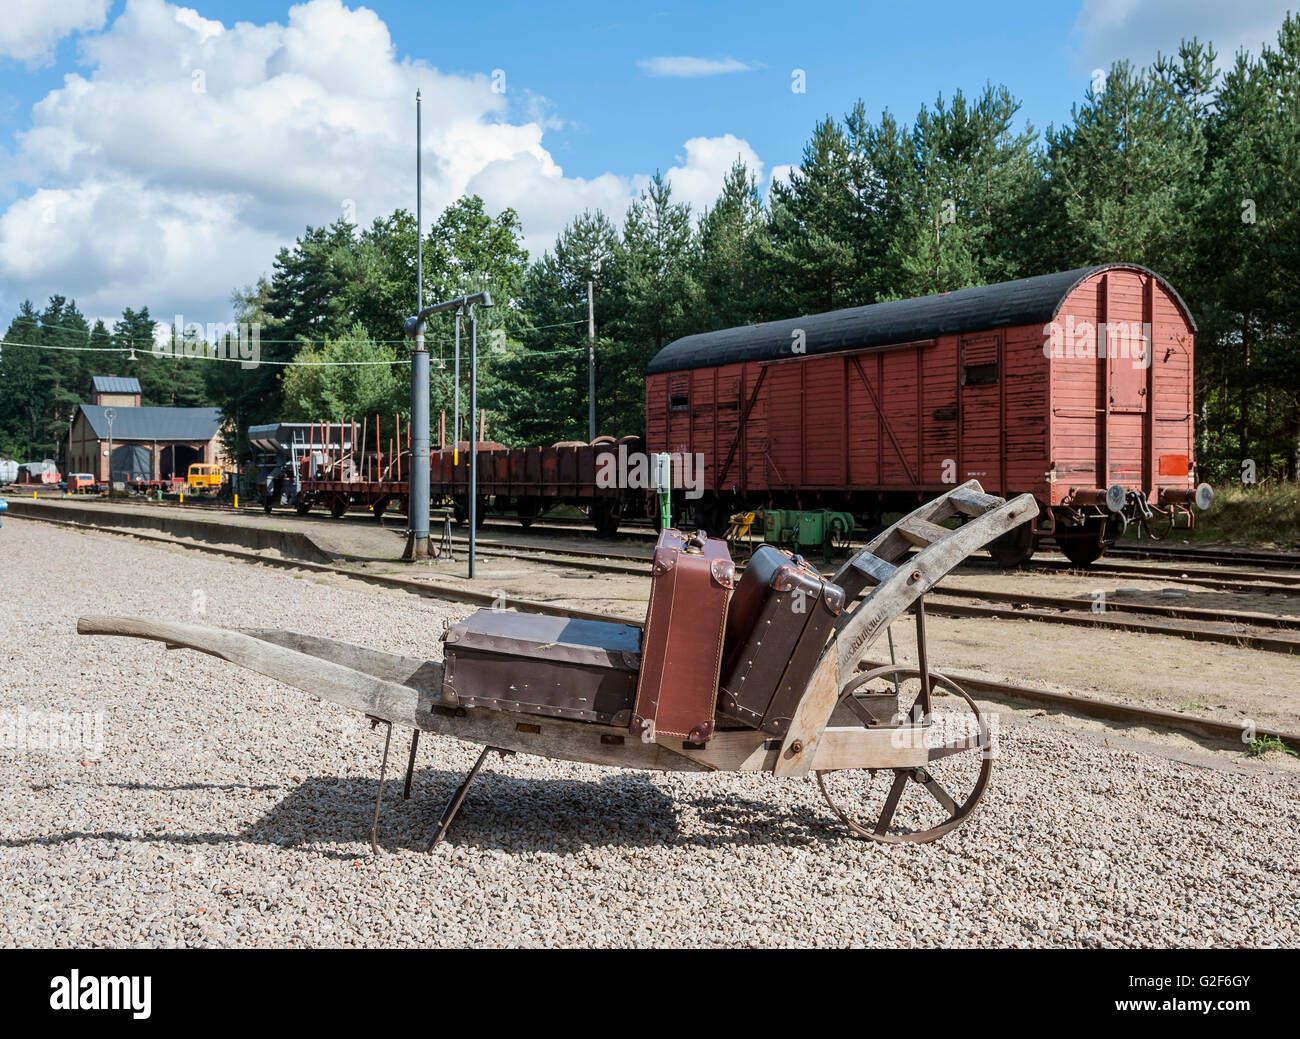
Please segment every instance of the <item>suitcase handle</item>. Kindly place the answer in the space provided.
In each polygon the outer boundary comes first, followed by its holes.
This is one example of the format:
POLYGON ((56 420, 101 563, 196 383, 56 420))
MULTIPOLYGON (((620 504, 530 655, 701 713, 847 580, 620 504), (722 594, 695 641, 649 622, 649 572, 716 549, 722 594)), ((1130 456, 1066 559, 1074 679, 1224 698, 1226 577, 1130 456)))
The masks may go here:
POLYGON ((707 533, 701 529, 693 533, 687 540, 684 546, 684 550, 696 554, 701 553, 705 546, 707 539, 707 533))

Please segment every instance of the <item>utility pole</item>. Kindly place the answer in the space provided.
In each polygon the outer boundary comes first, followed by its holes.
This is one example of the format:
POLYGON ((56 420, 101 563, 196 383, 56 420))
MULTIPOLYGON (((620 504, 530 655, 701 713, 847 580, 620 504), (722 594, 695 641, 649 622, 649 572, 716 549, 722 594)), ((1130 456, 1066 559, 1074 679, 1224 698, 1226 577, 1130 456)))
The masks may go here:
POLYGON ((595 365, 595 336, 593 282, 590 278, 587 283, 588 315, 588 361, 589 417, 589 442, 596 439, 595 365))
POLYGON ((467 308, 469 324, 470 352, 470 397, 469 494, 468 509, 469 537, 468 577, 471 581, 475 576, 476 554, 477 499, 477 446, 478 442, 476 381, 477 373, 476 342, 476 320, 474 307, 471 303, 467 308))
MULTIPOLYGON (((425 322, 420 318, 416 329, 407 332, 415 338, 412 352, 410 397, 411 405, 411 461, 408 485, 408 541, 402 558, 407 562, 429 558, 430 497, 429 422, 429 357, 425 344, 425 322)), ((417 127, 417 314, 423 314, 422 293, 423 286, 422 245, 421 92, 417 88, 416 103, 417 127)))

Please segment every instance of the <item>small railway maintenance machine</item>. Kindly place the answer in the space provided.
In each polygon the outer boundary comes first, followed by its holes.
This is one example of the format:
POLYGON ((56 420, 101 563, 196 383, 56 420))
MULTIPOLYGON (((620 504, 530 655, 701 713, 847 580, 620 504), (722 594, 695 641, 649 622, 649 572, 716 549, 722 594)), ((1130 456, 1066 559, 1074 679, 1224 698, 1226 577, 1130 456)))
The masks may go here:
POLYGON ((414 729, 404 790, 408 798, 421 730, 481 745, 483 752, 442 813, 428 848, 443 838, 489 752, 516 753, 625 768, 683 772, 750 771, 785 777, 814 776, 830 807, 855 835, 885 842, 925 842, 953 830, 972 814, 987 787, 993 763, 994 737, 971 696, 928 664, 923 596, 965 558, 1038 514, 1030 493, 1008 500, 988 495, 974 479, 929 501, 882 532, 828 579, 802 559, 769 545, 758 548, 738 579, 724 540, 663 529, 653 559, 650 603, 644 626, 580 616, 481 610, 444 632, 444 661, 408 657, 287 630, 234 630, 147 618, 87 616, 78 619, 79 634, 140 637, 207 653, 354 710, 388 727, 370 838, 374 846, 393 725, 414 729), (909 610, 914 614, 918 649, 914 664, 867 662, 866 654, 891 624, 909 610))

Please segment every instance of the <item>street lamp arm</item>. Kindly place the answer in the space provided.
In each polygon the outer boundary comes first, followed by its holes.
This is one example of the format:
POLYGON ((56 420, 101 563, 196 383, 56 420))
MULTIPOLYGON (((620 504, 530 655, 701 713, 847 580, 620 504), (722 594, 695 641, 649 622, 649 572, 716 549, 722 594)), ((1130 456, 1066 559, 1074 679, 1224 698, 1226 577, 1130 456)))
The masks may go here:
POLYGON ((432 304, 421 309, 417 315, 405 319, 403 329, 407 338, 414 338, 425 333, 425 322, 428 316, 434 313, 470 307, 476 304, 489 308, 494 305, 489 292, 485 290, 478 293, 432 304))

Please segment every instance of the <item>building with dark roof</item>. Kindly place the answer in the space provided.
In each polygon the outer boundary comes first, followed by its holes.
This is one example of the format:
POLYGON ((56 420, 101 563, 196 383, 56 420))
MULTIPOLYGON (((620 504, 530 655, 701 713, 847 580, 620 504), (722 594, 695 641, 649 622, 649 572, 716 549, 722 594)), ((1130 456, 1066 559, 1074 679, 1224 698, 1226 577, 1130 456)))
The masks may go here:
MULTIPOLYGON (((218 436, 222 417, 218 408, 141 407, 129 404, 106 405, 97 403, 79 405, 71 429, 67 468, 69 473, 90 473, 97 483, 107 483, 111 472, 114 483, 184 479, 190 464, 226 461, 218 436)), ((128 393, 117 393, 112 385, 101 392, 96 378, 96 396, 132 396, 128 393)), ((139 385, 135 379, 111 381, 135 384, 135 400, 139 400, 139 385)))

